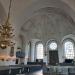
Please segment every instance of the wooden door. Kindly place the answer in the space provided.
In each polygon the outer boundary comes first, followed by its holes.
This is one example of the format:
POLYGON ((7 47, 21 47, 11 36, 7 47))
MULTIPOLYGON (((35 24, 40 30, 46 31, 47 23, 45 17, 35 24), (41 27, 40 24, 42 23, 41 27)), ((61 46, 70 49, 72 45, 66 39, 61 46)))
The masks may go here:
POLYGON ((52 65, 57 65, 55 64, 59 63, 58 55, 58 51, 57 50, 55 51, 49 51, 49 64, 52 65))

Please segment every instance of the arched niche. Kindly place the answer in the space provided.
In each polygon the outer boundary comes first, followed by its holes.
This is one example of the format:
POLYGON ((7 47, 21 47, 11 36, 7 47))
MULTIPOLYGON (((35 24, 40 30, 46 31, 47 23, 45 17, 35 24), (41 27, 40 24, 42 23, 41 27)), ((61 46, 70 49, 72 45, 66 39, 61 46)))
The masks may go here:
MULTIPOLYGON (((64 38, 63 36, 60 42, 59 53, 59 60, 61 63, 64 62, 65 58, 64 51, 64 46, 63 45, 65 40, 73 40, 74 43, 75 41, 75 35, 73 34, 67 34, 69 35, 65 35, 64 38)), ((74 50, 74 52, 75 52, 75 51, 74 50)))

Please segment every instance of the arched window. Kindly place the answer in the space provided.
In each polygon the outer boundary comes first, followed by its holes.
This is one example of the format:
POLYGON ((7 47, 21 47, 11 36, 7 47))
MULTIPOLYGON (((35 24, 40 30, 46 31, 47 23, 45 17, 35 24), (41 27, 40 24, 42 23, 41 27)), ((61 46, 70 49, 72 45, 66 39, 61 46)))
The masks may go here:
POLYGON ((57 45, 56 41, 51 41, 49 44, 49 49, 52 50, 57 50, 57 45))
POLYGON ((36 46, 36 59, 43 59, 43 55, 44 51, 43 48, 43 44, 42 43, 38 43, 36 46))
POLYGON ((74 59, 74 41, 72 40, 67 40, 69 39, 65 40, 64 44, 64 48, 65 54, 66 59, 74 59))

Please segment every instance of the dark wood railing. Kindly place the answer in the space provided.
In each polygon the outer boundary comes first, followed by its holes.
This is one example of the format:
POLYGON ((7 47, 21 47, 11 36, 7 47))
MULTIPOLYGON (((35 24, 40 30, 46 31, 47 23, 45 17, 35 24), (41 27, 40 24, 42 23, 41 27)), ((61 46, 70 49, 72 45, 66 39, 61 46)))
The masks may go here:
POLYGON ((0 66, 0 75, 12 75, 23 74, 27 75, 31 73, 35 73, 34 72, 42 70, 42 66, 40 65, 13 65, 9 66, 0 66))

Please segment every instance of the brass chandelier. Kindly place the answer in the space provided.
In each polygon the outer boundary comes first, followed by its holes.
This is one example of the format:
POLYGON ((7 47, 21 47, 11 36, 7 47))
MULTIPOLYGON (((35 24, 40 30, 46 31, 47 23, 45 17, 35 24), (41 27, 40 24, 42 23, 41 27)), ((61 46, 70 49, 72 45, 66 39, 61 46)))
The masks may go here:
POLYGON ((13 31, 14 29, 12 27, 9 21, 10 19, 10 14, 11 4, 12 0, 10 0, 9 9, 8 13, 7 18, 4 24, 0 26, 0 48, 4 49, 8 47, 8 46, 12 46, 16 43, 12 42, 12 40, 13 36, 14 38, 13 31))

